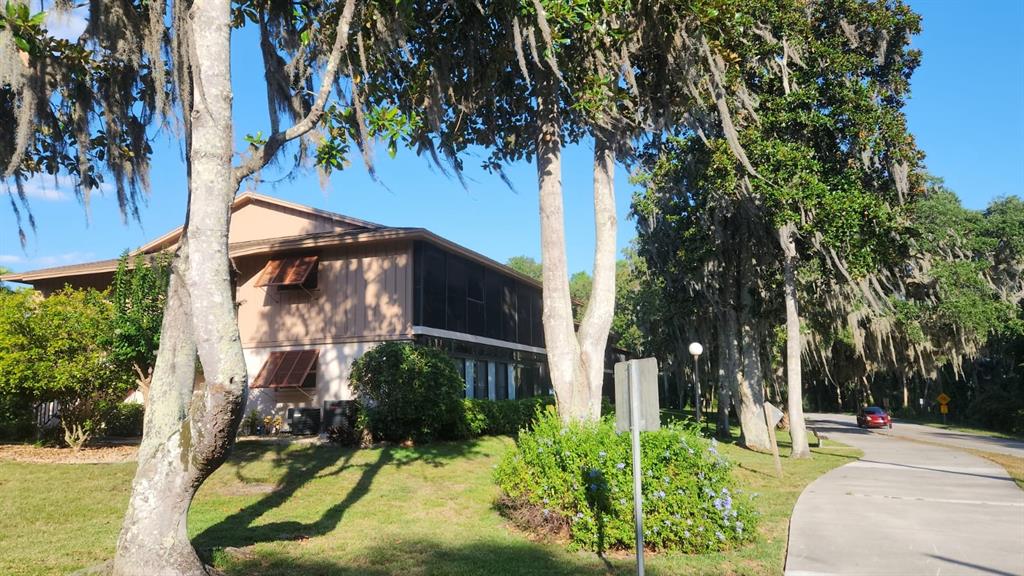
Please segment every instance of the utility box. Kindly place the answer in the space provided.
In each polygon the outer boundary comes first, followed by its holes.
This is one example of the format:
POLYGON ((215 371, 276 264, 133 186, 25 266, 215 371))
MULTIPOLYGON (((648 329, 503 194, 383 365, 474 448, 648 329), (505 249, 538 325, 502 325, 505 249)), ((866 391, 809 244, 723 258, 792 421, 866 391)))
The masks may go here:
POLYGON ((639 389, 639 430, 644 431, 657 431, 660 427, 660 406, 658 380, 658 365, 655 357, 616 363, 614 368, 615 390, 616 430, 620 432, 630 431, 630 364, 636 363, 636 369, 631 372, 637 376, 639 389))
POLYGON ((294 435, 313 435, 319 432, 321 420, 321 412, 319 408, 289 408, 287 414, 287 418, 290 432, 294 435))

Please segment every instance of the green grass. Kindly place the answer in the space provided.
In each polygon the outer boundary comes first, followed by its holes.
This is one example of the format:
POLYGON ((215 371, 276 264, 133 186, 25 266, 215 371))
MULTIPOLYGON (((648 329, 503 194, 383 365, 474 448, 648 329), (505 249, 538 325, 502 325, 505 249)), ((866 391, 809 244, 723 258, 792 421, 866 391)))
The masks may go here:
MULTIPOLYGON (((568 551, 558 543, 536 542, 510 528, 492 505, 498 494, 491 477, 492 469, 513 440, 501 436, 469 442, 356 451, 328 446, 241 443, 230 460, 203 486, 192 508, 189 527, 196 547, 227 574, 263 576, 293 574, 316 575, 582 575, 631 574, 633 560, 624 553, 602 559, 593 554, 568 551)), ((134 468, 132 464, 84 465, 0 463, 0 574, 22 575, 63 573, 104 561, 112 555, 134 468)), ((758 541, 740 548, 710 555, 648 554, 649 575, 715 574, 782 574, 789 516, 802 487, 821 474, 858 456, 857 451, 831 443, 811 460, 784 462, 784 479, 776 480, 771 457, 724 443, 720 450, 736 463, 736 480, 746 490, 759 493, 756 503, 763 514, 758 541)))

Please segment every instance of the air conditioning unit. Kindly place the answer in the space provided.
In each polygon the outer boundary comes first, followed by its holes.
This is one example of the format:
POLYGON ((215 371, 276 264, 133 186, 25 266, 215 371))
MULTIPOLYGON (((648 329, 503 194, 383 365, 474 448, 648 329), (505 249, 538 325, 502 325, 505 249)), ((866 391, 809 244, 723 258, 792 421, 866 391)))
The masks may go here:
POLYGON ((324 401, 324 407, 323 428, 327 430, 341 426, 345 426, 354 427, 358 408, 355 401, 324 401))
POLYGON ((287 412, 287 420, 290 432, 294 435, 314 435, 319 433, 321 420, 321 412, 319 408, 289 408, 287 412))

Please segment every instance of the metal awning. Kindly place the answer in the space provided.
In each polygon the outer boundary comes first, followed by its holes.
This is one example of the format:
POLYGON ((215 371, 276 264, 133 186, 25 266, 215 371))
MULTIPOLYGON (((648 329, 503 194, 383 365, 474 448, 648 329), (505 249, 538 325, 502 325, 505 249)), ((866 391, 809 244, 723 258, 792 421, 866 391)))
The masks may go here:
POLYGON ((272 352, 251 385, 252 388, 272 388, 301 387, 308 376, 315 373, 319 350, 296 350, 288 351, 272 352))
POLYGON ((275 286, 301 286, 307 279, 318 263, 318 256, 310 255, 272 259, 268 261, 255 285, 256 287, 275 286))

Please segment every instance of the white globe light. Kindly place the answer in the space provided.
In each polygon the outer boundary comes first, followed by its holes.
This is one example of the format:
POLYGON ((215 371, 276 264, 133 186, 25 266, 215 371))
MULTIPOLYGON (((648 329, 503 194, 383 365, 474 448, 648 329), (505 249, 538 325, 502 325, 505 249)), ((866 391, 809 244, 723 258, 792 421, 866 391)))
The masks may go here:
POLYGON ((702 354, 703 348, 701 344, 697 342, 694 342, 689 345, 689 353, 694 356, 698 356, 702 354))

